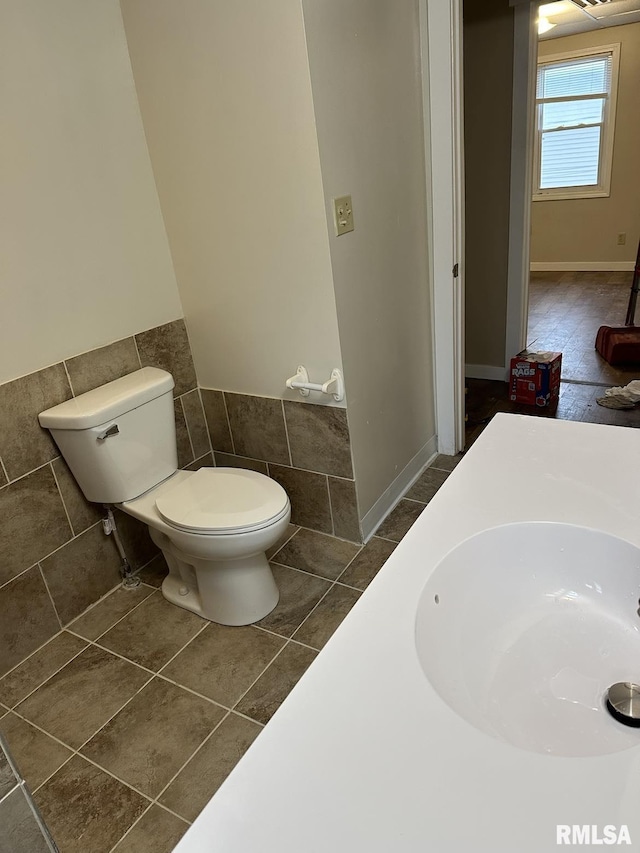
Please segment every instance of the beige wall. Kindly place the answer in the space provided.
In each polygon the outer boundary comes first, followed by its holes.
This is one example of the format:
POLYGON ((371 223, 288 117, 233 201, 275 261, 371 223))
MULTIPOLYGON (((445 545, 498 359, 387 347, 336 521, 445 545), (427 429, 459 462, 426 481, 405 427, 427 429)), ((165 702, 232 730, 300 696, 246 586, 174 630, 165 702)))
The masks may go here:
POLYGON ((481 4, 473 0, 466 0, 464 7, 464 122, 466 212, 465 216, 466 362, 473 365, 504 366, 509 228, 513 54, 513 11, 504 0, 487 0, 481 4))
POLYGON ((201 385, 253 395, 300 398, 284 389, 284 380, 303 362, 316 382, 344 361, 350 430, 360 511, 363 515, 434 434, 427 233, 417 10, 416 1, 304 2, 304 22, 298 0, 233 4, 219 0, 120 0, 143 120, 201 385), (354 195, 356 231, 338 240, 333 236, 331 197, 345 193, 354 195))
POLYGON ((141 123, 117 0, 0 0, 0 56, 3 176, 0 197, 3 248, 0 269, 0 382, 23 375, 68 357, 179 317, 182 312, 141 123))
POLYGON ((301 6, 296 0, 248 0, 239 4, 222 0, 122 0, 121 6, 145 129, 175 266, 200 383, 206 387, 258 395, 301 399, 295 392, 285 392, 284 381, 304 363, 313 381, 325 381, 341 359, 301 6))
POLYGON ((340 334, 348 392, 348 414, 360 512, 362 517, 412 458, 434 435, 434 417, 425 184, 417 2, 406 0, 303 0, 304 15, 322 170, 340 334), (332 197, 352 194, 355 231, 338 238, 333 236, 332 197))
POLYGON ((605 44, 621 43, 621 51, 611 190, 609 198, 580 199, 534 202, 532 208, 531 261, 535 263, 554 262, 634 262, 640 236, 640 112, 637 95, 640 91, 640 22, 563 38, 543 40, 539 45, 539 55, 543 56, 605 44), (621 232, 628 234, 626 246, 617 246, 617 235, 621 232))

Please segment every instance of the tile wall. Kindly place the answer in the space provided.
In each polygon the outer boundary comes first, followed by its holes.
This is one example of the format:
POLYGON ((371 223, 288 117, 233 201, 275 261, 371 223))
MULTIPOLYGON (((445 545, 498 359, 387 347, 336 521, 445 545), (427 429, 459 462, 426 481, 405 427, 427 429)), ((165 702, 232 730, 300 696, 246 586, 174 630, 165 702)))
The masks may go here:
MULTIPOLYGON (((86 501, 47 431, 40 427, 36 416, 41 411, 144 366, 155 366, 169 370, 175 378, 175 407, 180 467, 195 467, 212 462, 209 439, 184 321, 178 320, 78 356, 0 386, 0 675, 7 672, 120 582, 120 560, 112 538, 104 535, 101 524, 102 508, 86 501)), ((127 555, 136 569, 156 556, 145 526, 123 513, 118 513, 118 524, 127 555)))
MULTIPOLYGON (((338 408, 198 388, 184 320, 176 320, 0 385, 0 663, 0 677, 23 660, 119 583, 120 559, 112 539, 104 535, 101 522, 102 508, 86 501, 47 430, 40 428, 37 413, 147 365, 171 371, 175 381, 175 411, 179 467, 193 469, 206 465, 249 467, 271 476, 283 485, 292 503, 292 523, 356 542, 361 542, 346 411, 338 408)), ((129 561, 136 570, 150 562, 157 552, 144 525, 122 512, 116 518, 129 561)))
POLYGON ((349 431, 346 410, 341 408, 240 394, 211 389, 200 389, 216 466, 246 467, 268 474, 282 485, 290 496, 294 524, 355 542, 362 542, 352 463, 349 431))

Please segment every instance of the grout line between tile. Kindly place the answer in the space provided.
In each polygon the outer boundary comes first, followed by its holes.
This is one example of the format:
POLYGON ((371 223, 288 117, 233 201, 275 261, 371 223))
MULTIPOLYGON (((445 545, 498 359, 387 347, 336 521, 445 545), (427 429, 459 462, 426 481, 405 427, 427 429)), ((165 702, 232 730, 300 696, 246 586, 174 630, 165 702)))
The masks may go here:
MULTIPOLYGON (((148 795, 138 789, 92 759, 79 751, 99 732, 95 733, 77 749, 71 746, 22 715, 14 711, 13 713, 18 717, 71 752, 71 755, 52 773, 34 789, 34 793, 39 790, 75 756, 78 756, 150 801, 150 805, 153 804, 153 799, 148 795)), ((140 690, 142 690, 153 679, 149 679, 146 683, 140 690)), ((136 691, 136 694, 141 691, 136 691)))
MULTIPOLYGON (((0 684, 3 679, 10 675, 40 651, 47 645, 62 634, 66 629, 61 629, 48 639, 43 644, 33 651, 26 657, 14 666, 0 677, 0 684)), ((37 563, 29 568, 33 568, 38 565, 37 563)), ((3 704, 7 705, 4 701, 3 704)))
POLYGON ((258 726, 263 729, 266 727, 266 724, 259 721, 240 711, 236 708, 230 710, 235 715, 252 723, 258 726))
MULTIPOLYGON (((311 645, 300 640, 295 638, 295 631, 293 636, 291 637, 289 641, 290 644, 294 644, 312 651, 317 654, 322 650, 319 648, 311 645)), ((302 624, 296 629, 296 633, 302 625, 302 624)), ((328 590, 327 593, 328 594, 331 590, 328 590)), ((305 617, 304 623, 307 617, 305 617)), ((320 602, 317 603, 320 604, 320 602)))
POLYGON ((0 796, 0 806, 4 806, 4 805, 10 797, 12 797, 18 789, 22 789, 24 792, 24 781, 19 778, 12 773, 12 777, 14 783, 10 789, 0 796))
POLYGON ((7 482, 6 481, 5 485, 9 485, 10 481, 7 470, 1 457, 0 458, 0 468, 1 468, 7 482))
POLYGON ((331 492, 329 484, 329 476, 325 474, 327 495, 328 501, 329 511, 331 522, 331 535, 335 537, 335 522, 334 518, 332 502, 331 497, 331 492))
MULTIPOLYGON (((341 574, 337 580, 336 578, 335 584, 344 588, 353 590, 362 593, 364 590, 342 581, 339 579, 342 575, 341 574)), ((398 544, 397 542, 393 544, 398 544)))
POLYGON ((330 578, 306 570, 280 563, 273 559, 270 562, 287 569, 315 578, 323 580, 330 584, 338 583, 342 586, 348 587, 354 589, 358 589, 355 587, 349 587, 349 585, 339 582, 337 578, 330 578))
POLYGON ((168 666, 172 663, 175 658, 180 654, 207 628, 210 623, 207 619, 204 623, 192 637, 170 658, 163 664, 158 673, 159 674, 168 666))
MULTIPOLYGON (((46 735, 57 743, 74 753, 76 752, 76 750, 56 736, 47 731, 38 724, 33 722, 16 710, 11 711, 15 716, 32 726, 41 733, 46 735)), ((44 782, 37 787, 39 788, 44 782)))
POLYGON ((153 805, 155 805, 190 826, 192 825, 192 821, 188 820, 182 816, 165 805, 157 801, 157 799, 153 801, 153 805))
POLYGON ((164 804, 156 801, 153 802, 163 810, 184 822, 189 826, 193 823, 179 814, 175 811, 174 811, 164 804))
POLYGON ((138 361, 140 369, 143 367, 142 362, 139 351, 136 336, 135 334, 131 336, 133 340, 137 358, 138 358, 138 361))
POLYGON ((224 408, 232 447, 232 451, 234 455, 238 455, 235 448, 235 443, 230 421, 226 398, 226 392, 222 391, 221 394, 222 394, 223 404, 224 408))
POLYGON ((200 404, 201 411, 206 430, 207 439, 209 448, 209 452, 211 453, 212 465, 214 466, 216 465, 213 447, 211 440, 211 436, 207 420, 200 386, 197 386, 198 397, 200 404))
POLYGON ((264 627, 258 624, 252 624, 251 627, 255 629, 268 634, 276 638, 281 641, 287 642, 290 638, 290 636, 285 635, 277 633, 275 630, 264 627))
POLYGON ((395 540, 388 537, 382 536, 377 533, 373 535, 377 538, 383 539, 383 540, 391 543, 395 545, 399 544, 401 540, 395 540))
POLYGON ((69 386, 71 393, 73 398, 77 397, 76 396, 68 369, 67 364, 65 359, 62 362, 69 386))
MULTIPOLYGON (((137 575, 150 565, 157 557, 161 555, 162 551, 158 551, 153 557, 133 572, 133 575, 137 575)), ((148 583, 141 581, 144 585, 149 586, 153 585, 148 583)), ((158 589, 160 588, 153 587, 153 589, 158 589)))
POLYGON ((196 690, 176 681, 169 676, 158 673, 156 677, 182 690, 222 709, 227 712, 232 709, 228 706, 219 701, 214 700, 202 693, 200 693, 196 690))
MULTIPOLYGON (((34 795, 46 784, 70 761, 74 758, 77 753, 71 749, 71 754, 64 760, 62 764, 46 777, 32 792, 34 795)), ((69 750, 69 747, 61 742, 54 738, 59 743, 69 750)), ((50 737, 53 737, 41 729, 37 729, 50 737)))
POLYGON ((350 560, 346 564, 344 568, 336 578, 335 580, 339 582, 339 579, 349 567, 353 562, 361 553, 365 546, 363 544, 359 546, 358 550, 350 560))
MULTIPOLYGON (((193 462, 188 464, 193 464, 200 461, 206 457, 208 454, 209 456, 209 451, 208 451, 193 460, 193 462)), ((214 464, 215 466, 215 461, 214 464)))
POLYGON ((0 590, 12 583, 32 569, 39 564, 36 561, 35 563, 22 570, 7 580, 0 584, 0 590))
POLYGON ((150 796, 118 776, 107 768, 101 765, 87 756, 77 751, 76 754, 78 756, 103 772, 107 775, 129 788, 149 802, 149 806, 153 804, 153 800, 150 796))
POLYGON ((102 525, 102 518, 84 530, 78 535, 74 535, 68 540, 64 543, 56 548, 52 551, 44 556, 40 558, 38 562, 41 563, 64 548, 71 542, 77 539, 91 530, 99 525, 102 525))
POLYGON ((290 466, 293 467, 292 456, 289 436, 288 427, 285 410, 284 404, 284 400, 281 400, 281 408, 283 420, 288 453, 290 466))
MULTIPOLYGON (((146 587, 150 590, 148 595, 113 623, 93 640, 85 637, 72 629, 73 622, 68 624, 67 629, 75 635, 80 637, 88 642, 95 642, 101 638, 124 619, 132 613, 152 596, 160 591, 146 584, 141 583, 141 587, 146 587)), ((79 619, 88 614, 109 597, 123 587, 119 585, 75 619, 79 619)))
POLYGON ((116 849, 119 844, 130 834, 133 829, 152 808, 153 808, 154 802, 150 802, 148 806, 142 813, 131 825, 124 833, 122 836, 120 836, 113 846, 109 849, 108 853, 113 853, 116 849))
POLYGON ((337 581, 334 581, 304 618, 295 630, 291 638, 293 641, 297 642, 301 645, 305 645, 314 650, 319 652, 320 650, 299 641, 300 640, 295 640, 295 635, 302 627, 334 588, 337 584, 337 581))
POLYGON ((155 806, 157 806, 178 819, 188 827, 191 826, 191 822, 180 816, 163 805, 153 800, 143 812, 117 841, 114 845, 107 853, 114 853, 119 845, 131 832, 134 828, 151 809, 155 806))
MULTIPOLYGON (((314 647, 302 642, 298 640, 293 639, 293 635, 291 636, 286 636, 278 633, 274 631, 263 627, 258 625, 253 625, 253 627, 278 639, 285 641, 285 645, 290 642, 294 642, 298 645, 303 646, 317 652, 319 650, 314 647)), ((298 630, 299 625, 294 632, 298 630)), ((322 595, 323 599, 325 594, 322 595)), ((314 608, 318 605, 314 605, 314 608)))
MULTIPOLYGON (((333 538, 357 547, 363 547, 365 543, 358 542, 338 536, 331 536, 333 538)), ((329 536, 331 535, 302 525, 296 525, 301 528, 315 534, 322 536, 329 536)), ((327 475, 327 477, 333 477, 333 475, 327 475)), ((352 480, 347 482, 353 482, 352 480)))
POLYGON ((429 501, 426 502, 404 496, 403 496, 399 502, 398 501, 398 505, 402 500, 412 501, 411 502, 420 504, 424 506, 426 506, 427 505, 429 501))
MULTIPOLYGON (((149 685, 155 676, 155 674, 150 674, 150 676, 114 713, 94 732, 75 750, 78 754, 82 754, 83 758, 89 758, 80 751, 89 743, 89 742, 108 726, 111 721, 129 704, 137 695, 149 685)), ((100 766, 95 762, 91 761, 97 765, 95 766, 100 766)))
POLYGON ((278 549, 272 556, 273 557, 267 559, 270 561, 273 561, 277 555, 291 540, 299 531, 301 528, 298 527, 297 529, 293 531, 278 549))
POLYGON ((129 658, 102 645, 96 640, 92 641, 88 641, 90 645, 96 646, 97 648, 143 670, 152 676, 158 675, 157 673, 144 665, 136 662, 129 658))
POLYGON ((40 575, 42 579, 48 596, 50 600, 57 620, 60 626, 61 631, 64 627, 62 621, 54 600, 53 596, 51 592, 44 572, 39 562, 38 564, 38 568, 40 575))
POLYGON ((51 459, 48 460, 44 463, 17 477, 13 479, 8 478, 8 485, 13 485, 18 482, 28 477, 32 474, 46 467, 51 464, 51 462, 58 458, 58 454, 51 459))
POLYGON ((155 801, 159 804, 159 800, 175 780, 195 756, 209 740, 222 724, 230 715, 232 711, 227 711, 222 718, 205 738, 199 746, 192 752, 184 763, 180 767, 177 772, 173 775, 169 781, 156 796, 155 801))
MULTIPOLYGON (((282 467, 288 467, 294 470, 317 475, 334 478, 338 480, 342 480, 351 483, 355 483, 355 479, 341 476, 325 472, 327 471, 319 471, 292 465, 288 465, 278 462, 268 462, 268 460, 256 460, 282 467)), ((243 457, 246 458, 254 458, 252 457, 243 457)), ((315 532, 321 532, 320 530, 315 532)))
POLYGON ((183 416, 186 430, 191 449, 191 454, 192 458, 188 464, 191 464, 195 459, 195 454, 193 444, 189 427, 189 424, 182 398, 186 395, 182 395, 174 399, 179 402, 183 416))
POLYGON ((60 498, 73 538, 77 535, 73 526, 64 498, 60 484, 53 465, 53 461, 49 463, 56 487, 58 491, 60 498))
MULTIPOLYGON (((280 635, 280 639, 285 640, 282 646, 274 656, 254 680, 238 698, 230 710, 232 710, 237 713, 242 713, 234 711, 244 698, 258 681, 266 672, 267 670, 282 653, 289 643, 290 638, 285 638, 280 635)), ((242 714, 243 717, 248 715, 242 714)))

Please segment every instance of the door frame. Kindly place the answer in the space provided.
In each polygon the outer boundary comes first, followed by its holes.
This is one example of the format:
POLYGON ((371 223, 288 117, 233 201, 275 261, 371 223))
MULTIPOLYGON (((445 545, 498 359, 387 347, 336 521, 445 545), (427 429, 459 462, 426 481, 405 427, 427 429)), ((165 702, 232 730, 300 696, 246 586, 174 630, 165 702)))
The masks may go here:
MULTIPOLYGON (((464 449, 464 322, 464 184, 462 0, 419 0, 421 28, 423 101, 430 235, 430 258, 436 426, 439 453, 454 454, 464 449), (453 278, 452 269, 458 263, 459 277, 453 278)), ((526 346, 530 257, 530 233, 534 131, 535 80, 537 61, 537 19, 540 0, 508 0, 514 8, 514 47, 513 70, 511 172, 507 298, 505 329, 504 375, 507 380, 510 358, 526 346)))
POLYGON ((510 360, 527 345, 530 262, 530 251, 535 119, 534 115, 538 43, 537 24, 539 0, 520 2, 514 7, 514 39, 510 195, 508 275, 507 280, 507 303, 505 337, 505 378, 507 378, 510 360))
POLYGON ((464 449, 464 182, 462 77, 462 0, 419 0, 422 52, 423 105, 425 125, 425 152, 430 243, 430 257, 436 429, 439 453, 452 455, 464 449), (454 278, 454 265, 459 274, 454 278))

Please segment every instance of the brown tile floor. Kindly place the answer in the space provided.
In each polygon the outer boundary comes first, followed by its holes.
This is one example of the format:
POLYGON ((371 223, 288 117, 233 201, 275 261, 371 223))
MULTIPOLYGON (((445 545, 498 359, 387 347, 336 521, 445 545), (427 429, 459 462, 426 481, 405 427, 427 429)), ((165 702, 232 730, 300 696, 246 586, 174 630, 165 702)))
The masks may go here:
POLYGON ((234 628, 216 625, 166 603, 158 589, 163 573, 161 558, 140 573, 144 583, 135 590, 116 589, 0 681, 0 726, 62 853, 164 853, 171 850, 266 724, 381 568, 398 543, 458 461, 441 455, 417 482, 365 547, 291 525, 287 534, 270 555, 281 596, 277 608, 255 626, 234 628))
MULTIPOLYGON (((140 573, 143 584, 136 590, 116 589, 0 681, 0 725, 62 853, 164 853, 171 850, 272 716, 460 459, 440 455, 408 492, 365 547, 293 526, 269 554, 281 595, 277 608, 254 627, 229 628, 209 623, 164 601, 159 590, 166 569, 158 557, 140 573)), ((505 383, 467 380, 468 444, 474 440, 496 411, 512 411, 568 419, 640 426, 640 410, 618 411, 600 408, 595 401, 606 385, 625 384, 638 372, 612 369, 594 353, 593 344, 598 325, 623 323, 630 276, 619 274, 535 274, 531 286, 529 341, 536 347, 563 351, 563 383, 556 413, 509 404, 505 383)))
POLYGON ((561 387, 559 403, 555 412, 512 403, 508 399, 508 385, 503 382, 467 379, 466 411, 468 418, 466 433, 466 448, 470 446, 496 412, 510 412, 570 420, 636 427, 640 427, 640 405, 631 410, 611 410, 597 405, 596 398, 603 396, 607 387, 625 385, 633 379, 640 378, 640 365, 612 368, 594 349, 595 336, 600 325, 624 325, 632 275, 626 272, 604 273, 532 273, 530 290, 528 341, 532 349, 555 350, 563 352, 561 387))

